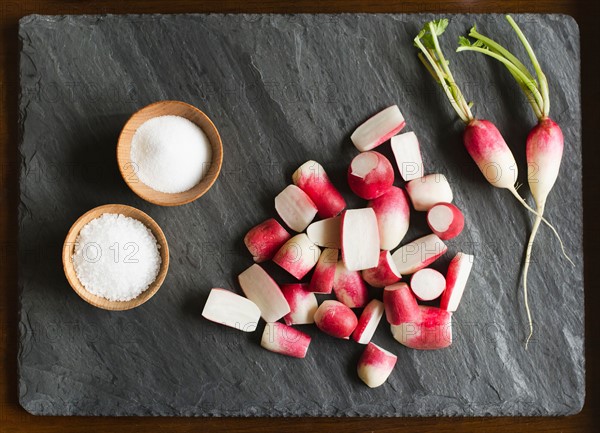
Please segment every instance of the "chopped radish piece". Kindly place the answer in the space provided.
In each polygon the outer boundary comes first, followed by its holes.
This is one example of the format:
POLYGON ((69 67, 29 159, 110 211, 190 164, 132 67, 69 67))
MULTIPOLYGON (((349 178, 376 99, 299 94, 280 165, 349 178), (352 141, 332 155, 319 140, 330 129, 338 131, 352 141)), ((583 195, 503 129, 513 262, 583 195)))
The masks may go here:
POLYGON ((323 167, 318 162, 310 160, 300 166, 292 176, 293 183, 304 191, 311 199, 315 204, 318 210, 318 215, 322 218, 329 218, 338 215, 346 206, 345 200, 340 193, 331 182, 323 167))
POLYGON ((281 290, 290 308, 290 313, 284 316, 285 325, 298 325, 314 323, 314 314, 318 307, 318 303, 314 293, 307 290, 307 284, 285 284, 281 286, 281 290))
POLYGON ((398 271, 389 251, 380 251, 379 262, 377 267, 367 269, 362 271, 362 276, 366 283, 377 288, 381 288, 396 283, 401 279, 401 275, 398 271))
POLYGON ((431 174, 421 178, 413 180, 407 183, 406 188, 412 202, 414 208, 418 211, 427 211, 436 204, 443 202, 448 203, 452 202, 453 198, 453 194, 450 186, 445 176, 441 174, 431 174))
POLYGON ((398 325, 402 323, 416 321, 420 314, 417 302, 414 295, 409 287, 406 283, 401 282, 385 287, 383 295, 383 300, 385 308, 387 322, 393 325, 398 325))
POLYGON ((398 271, 403 275, 412 274, 417 271, 428 266, 446 252, 447 247, 441 239, 435 234, 430 234, 403 246, 395 251, 392 255, 398 271))
POLYGON ((418 306, 420 314, 417 320, 404 322, 398 325, 391 325, 391 330, 395 339, 402 344, 410 348, 423 350, 440 349, 450 346, 452 342, 451 312, 434 307, 424 306, 418 306))
POLYGON ((212 288, 201 315, 208 320, 247 332, 253 332, 256 328, 261 315, 261 311, 255 303, 248 299, 225 289, 217 288, 212 288))
POLYGON ((357 128, 351 136, 351 139, 357 149, 362 152, 373 149, 383 143, 402 130, 405 125, 405 121, 398 107, 395 105, 387 108, 378 113, 367 120, 357 128))
POLYGON ((410 282, 411 288, 413 292, 420 301, 430 301, 438 298, 442 294, 446 287, 446 280, 442 274, 436 270, 428 268, 420 270, 413 274, 410 282))
POLYGON ((333 290, 336 298, 350 308, 357 308, 364 307, 368 301, 368 290, 363 279, 359 271, 349 271, 344 264, 343 261, 339 261, 336 270, 333 290))
POLYGON ((442 240, 446 240, 451 239, 459 235, 462 231, 464 227, 464 217, 462 212, 454 205, 450 203, 439 203, 429 209, 427 216, 427 222, 432 231, 442 240))
POLYGON ((403 179, 407 182, 424 176, 424 168, 418 140, 416 134, 413 132, 408 132, 403 134, 398 135, 391 138, 391 147, 395 157, 399 171, 403 179))
POLYGON ((474 256, 460 252, 450 262, 446 278, 446 289, 442 295, 440 304, 440 308, 453 312, 457 309, 464 291, 465 287, 473 265, 474 256))
POLYGON ((392 250, 398 246, 408 230, 410 219, 410 209, 406 193, 398 187, 392 186, 386 193, 368 203, 368 207, 372 208, 376 215, 380 238, 380 249, 385 250, 392 250))
POLYGON ((244 239, 244 243, 253 257, 255 262, 259 263, 273 258, 278 249, 292 236, 288 233, 275 219, 271 218, 267 220, 251 229, 246 235, 244 239))
POLYGON ((309 291, 318 293, 327 294, 331 293, 333 288, 338 260, 339 252, 337 249, 328 248, 324 250, 320 256, 310 282, 309 291))
POLYGON ((340 248, 340 232, 341 216, 329 218, 315 222, 309 225, 306 232, 310 240, 318 246, 330 248, 340 248))
POLYGON ((377 387, 383 384, 387 379, 391 373, 397 361, 397 356, 373 343, 369 343, 365 349, 359 360, 357 371, 360 378, 365 384, 371 388, 377 387))
POLYGON ((317 207, 307 194, 301 189, 295 185, 288 185, 275 199, 275 209, 284 222, 293 230, 297 232, 303 232, 306 228, 314 218, 317 212, 317 207))
POLYGON ((369 151, 357 155, 352 161, 348 170, 348 184, 352 191, 358 196, 364 199, 369 200, 376 198, 383 194, 392 186, 394 179, 394 174, 392 165, 386 157, 379 153, 374 151, 369 151))
POLYGON ((269 351, 292 357, 301 358, 305 357, 311 340, 310 336, 296 329, 278 322, 266 323, 261 342, 261 346, 269 351))
POLYGON ((259 307, 262 318, 268 322, 273 322, 278 320, 290 312, 290 308, 278 285, 264 270, 260 265, 254 264, 247 269, 238 276, 239 283, 245 295, 259 307))
POLYGON ((319 258, 321 252, 319 248, 311 242, 306 234, 300 233, 287 241, 279 250, 273 259, 273 261, 299 280, 303 278, 316 264, 319 258))
POLYGON ((333 300, 325 300, 319 307, 315 315, 315 323, 320 330, 334 337, 341 338, 349 338, 349 337, 357 326, 358 321, 353 311, 348 307, 340 302, 333 300))
POLYGON ((342 215, 341 230, 341 236, 342 258, 347 268, 354 271, 368 269, 377 266, 379 259, 379 248, 380 242, 377 221, 375 213, 371 208, 346 210, 342 215))
POLYGON ((353 339, 360 344, 366 344, 370 342, 384 313, 384 304, 380 301, 376 299, 372 299, 363 311, 358 321, 357 326, 352 335, 353 339))

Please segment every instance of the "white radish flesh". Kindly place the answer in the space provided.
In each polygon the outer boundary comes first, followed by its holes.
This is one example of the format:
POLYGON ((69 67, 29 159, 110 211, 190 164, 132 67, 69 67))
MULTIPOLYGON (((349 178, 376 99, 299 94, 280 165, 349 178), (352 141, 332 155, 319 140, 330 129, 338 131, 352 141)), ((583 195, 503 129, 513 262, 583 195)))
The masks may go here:
POLYGON ((328 294, 332 292, 335 278, 339 254, 339 250, 330 248, 327 248, 321 253, 310 282, 308 290, 315 293, 328 294))
POLYGON ((446 288, 442 296, 440 303, 440 308, 453 312, 457 309, 463 295, 465 287, 472 269, 474 261, 474 256, 460 252, 451 260, 448 269, 446 279, 446 288))
POLYGON ((359 360, 357 370, 359 378, 370 388, 374 388, 383 385, 391 373, 397 361, 397 356, 373 343, 369 343, 365 349, 359 360))
POLYGON ((253 257, 255 262, 259 263, 273 258, 278 249, 292 236, 288 233, 275 219, 271 218, 252 228, 246 235, 244 239, 244 243, 253 257))
POLYGON ((202 316, 210 321, 224 325, 247 332, 251 332, 255 331, 261 315, 261 312, 258 306, 250 300, 225 289, 217 288, 213 288, 210 293, 202 312, 202 316))
POLYGON ((304 191, 311 199, 315 204, 318 210, 318 215, 322 218, 329 218, 338 215, 346 206, 345 200, 340 193, 331 182, 323 167, 318 162, 310 160, 300 166, 292 176, 293 183, 304 191))
POLYGON ((402 344, 410 348, 422 350, 427 350, 442 349, 451 345, 452 339, 451 313, 445 310, 439 308, 426 306, 418 306, 420 313, 418 319, 414 321, 409 321, 396 325, 391 325, 392 334, 395 339, 402 344))
POLYGON ((399 281, 402 276, 398 271, 389 251, 381 251, 378 265, 374 268, 367 269, 362 271, 362 276, 365 282, 373 287, 380 288, 393 284, 399 281))
POLYGON ((405 120, 396 104, 387 108, 378 113, 367 120, 357 128, 351 136, 351 139, 357 149, 362 152, 373 149, 400 132, 405 127, 405 120))
POLYGON ((261 346, 266 349, 272 352, 296 358, 305 358, 311 340, 310 336, 296 329, 278 322, 267 323, 263 332, 261 340, 261 346))
POLYGON ((275 199, 275 209, 283 221, 287 224, 289 228, 297 232, 303 232, 317 214, 317 207, 307 194, 295 185, 288 185, 275 199))
POLYGON ((464 227, 464 217, 459 208, 450 203, 439 203, 429 209, 427 216, 427 222, 432 231, 442 240, 446 240, 451 239, 459 235, 462 231, 464 227))
POLYGON ((367 305, 363 311, 358 321, 358 323, 352 335, 353 339, 360 344, 366 344, 370 342, 385 311, 383 302, 373 298, 367 305))
POLYGON ((357 155, 352 161, 349 167, 347 176, 350 189, 358 196, 364 199, 369 200, 376 198, 383 194, 392 186, 394 179, 394 173, 392 165, 386 157, 379 153, 374 151, 369 151, 357 155))
POLYGON ((453 194, 450 186, 445 176, 441 174, 430 174, 418 179, 415 179, 407 183, 406 190, 410 198, 414 208, 418 211, 427 211, 436 204, 441 202, 448 203, 452 202, 453 198, 453 194))
POLYGON ((357 308, 364 307, 368 301, 368 290, 362 277, 359 271, 349 271, 341 260, 337 265, 333 289, 336 298, 350 308, 357 308))
POLYGON ((304 284, 285 284, 281 286, 281 290, 290 308, 290 312, 283 318, 286 325, 298 325, 314 323, 314 315, 318 307, 318 303, 314 293, 308 291, 308 285, 304 284))
POLYGON ((391 147, 400 173, 403 179, 407 182, 424 176, 424 168, 419 143, 416 134, 413 132, 408 132, 403 134, 398 135, 391 138, 391 147))
POLYGON ((444 291, 446 287, 446 280, 442 274, 436 270, 428 268, 425 268, 414 273, 410 282, 410 287, 417 298, 422 301, 430 301, 438 298, 444 291))
POLYGON ((410 208, 406 193, 401 189, 392 185, 386 193, 370 201, 367 206, 373 209, 376 215, 380 238, 380 249, 385 250, 392 250, 399 245, 408 230, 410 221, 410 208))
POLYGON ((413 274, 417 271, 426 267, 435 261, 447 251, 447 247, 441 239, 436 234, 430 234, 403 246, 395 251, 392 255, 398 271, 403 275, 413 274))
POLYGON ((264 320, 268 322, 275 322, 290 312, 290 308, 278 285, 259 264, 254 264, 247 269, 238 276, 239 283, 246 297, 255 303, 261 311, 261 315, 264 320))
POLYGON ((300 280, 315 266, 320 256, 321 250, 311 242, 306 234, 300 233, 290 239, 282 246, 273 259, 274 262, 287 271, 296 278, 300 280))
POLYGON ((347 210, 342 214, 341 231, 341 240, 342 258, 348 270, 355 271, 376 267, 379 261, 380 241, 377 220, 375 213, 371 208, 358 209, 347 210))
POLYGON ((329 218, 315 222, 309 225, 306 232, 310 240, 317 245, 322 247, 339 249, 341 247, 340 238, 341 215, 337 217, 329 218))
POLYGON ((354 312, 348 307, 342 303, 334 300, 325 300, 319 307, 314 317, 316 326, 322 331, 331 336, 338 338, 348 338, 357 326, 358 320, 354 312))

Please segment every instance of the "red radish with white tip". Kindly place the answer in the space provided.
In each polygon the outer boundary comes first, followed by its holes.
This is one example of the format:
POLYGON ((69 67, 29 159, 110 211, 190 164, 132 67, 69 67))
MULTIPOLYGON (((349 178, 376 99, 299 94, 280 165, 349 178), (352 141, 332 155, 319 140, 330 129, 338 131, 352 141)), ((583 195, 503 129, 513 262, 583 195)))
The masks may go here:
POLYGON ((391 138, 391 147, 400 173, 403 179, 407 182, 424 176, 424 168, 418 140, 416 134, 413 132, 408 132, 403 134, 398 135, 391 138))
POLYGON ((338 217, 329 218, 317 221, 309 225, 306 232, 310 240, 318 246, 329 248, 341 248, 340 234, 341 216, 336 216, 338 217))
POLYGON ((338 215, 346 206, 346 202, 340 193, 331 182, 323 167, 318 162, 310 160, 299 167, 294 173, 292 177, 293 183, 304 191, 311 199, 317 207, 319 217, 324 218, 329 218, 338 215))
POLYGON ((339 261, 336 268, 335 278, 333 288, 336 298, 350 308, 357 308, 364 307, 368 301, 368 290, 363 279, 362 278, 360 272, 348 270, 342 261, 339 261))
POLYGON ((339 250, 330 248, 327 248, 321 253, 310 282, 308 289, 309 291, 322 294, 328 294, 332 292, 335 278, 339 254, 339 250))
POLYGON ((244 242, 249 251, 252 255, 255 262, 260 263, 272 259, 277 251, 291 236, 275 219, 271 218, 254 227, 248 232, 244 238, 244 242))
POLYGON ((357 149, 362 152, 370 150, 378 146, 400 132, 405 127, 405 121, 397 105, 393 105, 381 111, 367 120, 357 128, 351 136, 351 140, 357 149))
POLYGON ((449 240, 459 235, 462 231, 464 227, 464 216, 458 207, 450 203, 439 203, 429 209, 427 216, 427 222, 431 230, 442 240, 449 240))
POLYGON ((442 295, 440 303, 440 308, 453 312, 457 309, 461 299, 474 262, 474 256, 460 252, 450 261, 446 277, 446 288, 442 295))
POLYGON ((203 317, 213 322, 221 324, 247 332, 253 332, 256 328, 261 315, 261 311, 255 303, 248 299, 225 289, 217 288, 213 288, 210 292, 202 313, 203 317))
POLYGON ((357 326, 352 335, 353 339, 360 344, 366 344, 370 342, 384 313, 384 304, 380 301, 376 299, 372 299, 367 305, 359 317, 357 326))
POLYGON ((300 280, 317 264, 321 251, 318 247, 311 242, 306 234, 300 233, 287 241, 278 251, 272 260, 296 278, 300 280))
POLYGON ((263 332, 261 340, 261 346, 266 349, 272 352, 296 358, 305 358, 311 340, 310 336, 296 329, 278 322, 267 323, 263 332))
POLYGON ((308 284, 283 284, 280 288, 290 308, 290 313, 286 314, 283 318, 286 325, 298 325, 314 323, 314 315, 318 307, 318 303, 314 293, 308 291, 308 284))
POLYGON ((289 228, 297 232, 303 232, 317 214, 317 207, 307 194, 301 189, 295 185, 288 185, 281 193, 276 196, 275 201, 275 209, 283 221, 287 224, 289 228))
POLYGON ((380 239, 380 249, 385 250, 392 250, 398 246, 408 230, 410 221, 410 208, 406 193, 401 189, 392 185, 386 193, 370 201, 367 206, 373 209, 376 215, 380 239))
POLYGON ((417 271, 426 267, 435 261, 447 251, 447 247, 441 239, 436 234, 430 234, 415 240, 410 243, 403 246, 395 251, 392 255, 394 262, 399 273, 403 275, 413 274, 417 271))
POLYGON ((402 276, 398 271, 389 251, 380 251, 379 262, 377 267, 367 269, 362 271, 362 276, 365 282, 373 287, 380 288, 393 284, 399 281, 402 276))
POLYGON ((358 196, 364 199, 369 200, 376 198, 383 194, 392 186, 394 179, 394 173, 392 165, 386 157, 379 153, 374 151, 368 151, 357 155, 352 161, 348 170, 348 183, 351 190, 358 196))
POLYGON ((397 356, 373 343, 369 343, 365 349, 359 360, 357 370, 359 378, 370 388, 375 388, 381 386, 387 379, 392 372, 397 360, 397 356))
POLYGON ((348 338, 352 333, 358 324, 358 320, 354 312, 348 307, 339 301, 331 300, 326 300, 318 308, 314 318, 316 326, 322 331, 331 336, 338 338, 348 338))
POLYGON ((446 279, 441 273, 436 270, 428 268, 420 270, 413 274, 410 283, 410 287, 417 298, 422 301, 430 301, 439 298, 446 288, 446 279))
POLYGON ((418 320, 420 313, 416 299, 410 288, 406 283, 400 282, 384 288, 383 299, 387 321, 392 325, 398 325, 405 322, 413 322, 418 320))
POLYGON ((419 316, 417 320, 404 322, 398 325, 391 325, 391 331, 394 338, 402 344, 410 348, 422 350, 429 350, 442 349, 450 346, 452 342, 452 326, 451 317, 452 313, 435 307, 425 306, 418 306, 419 312, 419 316))
POLYGON ((238 276, 239 283, 246 297, 255 303, 261 311, 261 315, 264 320, 268 322, 273 322, 278 320, 290 312, 290 308, 278 285, 259 264, 254 264, 247 269, 238 276))
POLYGON ((446 178, 443 174, 430 174, 421 178, 415 179, 407 183, 406 190, 410 198, 414 208, 418 211, 427 211, 436 204, 442 202, 450 203, 453 199, 453 195, 452 190, 446 178))
POLYGON ((375 213, 371 208, 345 210, 342 215, 341 228, 341 242, 342 258, 348 270, 355 271, 376 267, 379 261, 380 241, 377 220, 375 213))

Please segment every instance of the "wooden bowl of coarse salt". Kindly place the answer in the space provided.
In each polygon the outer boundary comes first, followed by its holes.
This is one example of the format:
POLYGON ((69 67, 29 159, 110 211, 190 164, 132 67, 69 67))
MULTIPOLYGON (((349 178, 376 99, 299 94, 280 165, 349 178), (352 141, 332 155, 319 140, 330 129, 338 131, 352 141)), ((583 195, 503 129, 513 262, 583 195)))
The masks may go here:
POLYGON ((169 251, 167 241, 159 225, 149 216, 140 210, 126 205, 110 204, 92 209, 80 217, 69 230, 63 246, 62 258, 65 275, 70 285, 79 296, 91 305, 108 310, 126 310, 134 308, 148 301, 160 288, 166 276, 169 265, 169 251))
POLYGON ((220 172, 223 158, 223 148, 221 138, 214 124, 201 110, 187 103, 167 100, 151 104, 134 113, 126 123, 119 137, 117 147, 117 160, 122 177, 133 192, 145 200, 154 204, 165 206, 177 206, 192 202, 207 192, 216 180, 220 172))

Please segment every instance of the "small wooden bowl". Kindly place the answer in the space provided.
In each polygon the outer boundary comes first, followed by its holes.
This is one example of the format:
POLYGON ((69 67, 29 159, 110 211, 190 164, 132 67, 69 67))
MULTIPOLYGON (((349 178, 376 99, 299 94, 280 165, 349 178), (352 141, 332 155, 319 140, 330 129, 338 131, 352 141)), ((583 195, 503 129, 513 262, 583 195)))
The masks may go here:
POLYGON ((147 106, 134 113, 126 123, 119 137, 117 147, 117 160, 122 177, 133 192, 148 202, 163 206, 176 206, 186 204, 197 199, 207 192, 216 180, 221 170, 223 155, 223 148, 220 136, 214 124, 201 110, 185 102, 167 100, 154 103, 147 106), (137 129, 149 119, 165 115, 175 115, 188 119, 202 129, 208 138, 212 148, 212 157, 211 164, 207 172, 198 184, 189 190, 179 193, 165 193, 157 191, 141 182, 137 176, 135 167, 131 160, 131 141, 137 129))
POLYGON ((112 204, 107 204, 88 211, 75 222, 68 233, 63 246, 62 259, 65 276, 73 289, 83 300, 94 306, 107 310, 128 310, 136 307, 148 301, 160 288, 166 276, 169 265, 169 251, 167 241, 159 225, 149 216, 140 210, 126 205, 112 204), (93 294, 86 290, 77 277, 72 260, 75 247, 75 243, 81 229, 89 222, 105 213, 121 214, 135 219, 141 222, 150 229, 160 246, 161 266, 157 277, 149 287, 137 297, 129 301, 111 301, 93 294))

